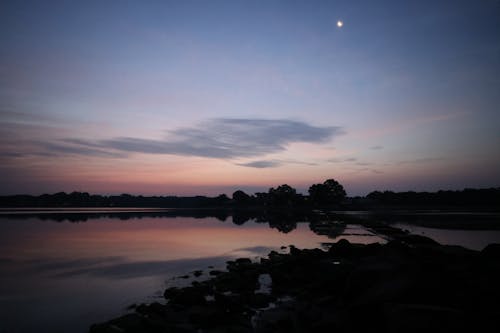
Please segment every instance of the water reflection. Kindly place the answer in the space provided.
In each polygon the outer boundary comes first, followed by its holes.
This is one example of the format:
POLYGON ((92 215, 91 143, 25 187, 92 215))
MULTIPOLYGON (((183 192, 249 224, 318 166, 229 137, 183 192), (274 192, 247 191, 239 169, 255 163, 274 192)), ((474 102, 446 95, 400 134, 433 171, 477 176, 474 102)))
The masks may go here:
MULTIPOLYGON (((8 213, 4 211, 0 216, 0 332, 29 332, 40 331, 63 332, 86 332, 90 323, 102 321, 120 314, 116 312, 133 303, 152 301, 149 297, 161 294, 166 285, 188 283, 194 279, 207 278, 207 271, 211 269, 223 269, 226 261, 239 257, 257 258, 291 244, 301 248, 311 248, 320 246, 341 231, 336 224, 335 231, 327 232, 323 224, 312 223, 313 219, 303 214, 278 214, 242 212, 231 216, 228 212, 204 211, 158 211, 124 212, 116 210, 112 212, 91 211, 57 213, 53 211, 8 213), (188 279, 178 277, 200 269, 205 271, 199 278, 190 273, 188 279)), ((372 241, 381 240, 375 237, 372 241)))
POLYGON ((411 233, 428 237, 444 245, 456 245, 458 244, 469 249, 480 251, 485 248, 488 244, 500 242, 500 230, 484 230, 450 229, 436 228, 426 227, 404 223, 397 223, 395 226, 411 233))
MULTIPOLYGON (((217 210, 176 210, 142 209, 138 211, 122 210, 107 211, 86 209, 68 212, 66 211, 49 210, 43 211, 38 210, 32 211, 27 210, 15 211, 5 211, 0 214, 0 219, 23 220, 29 218, 33 218, 44 221, 69 222, 85 222, 98 219, 118 219, 123 221, 130 220, 160 218, 178 218, 187 217, 195 219, 201 219, 214 218, 221 222, 226 222, 230 216, 234 225, 243 225, 250 221, 257 223, 265 223, 270 227, 284 233, 288 233, 297 228, 297 223, 302 222, 310 222, 311 230, 315 231, 316 222, 320 221, 328 223, 332 221, 329 218, 318 214, 309 212, 277 211, 255 211, 247 210, 239 211, 217 210)), ((322 231, 318 231, 318 235, 327 235, 322 231)), ((325 223, 322 228, 328 225, 325 223)))
MULTIPOLYGON (((292 244, 299 248, 313 248, 343 238, 359 243, 385 242, 384 236, 376 234, 370 226, 371 221, 391 223, 398 226, 408 220, 399 215, 384 216, 368 214, 270 211, 164 210, 153 209, 136 211, 116 209, 112 211, 82 209, 63 213, 51 210, 0 212, 0 332, 29 332, 40 331, 63 332, 86 332, 90 323, 102 321, 120 315, 116 311, 134 303, 148 301, 161 294, 166 285, 188 283, 193 280, 207 278, 207 270, 223 268, 226 261, 238 257, 258 258, 270 252, 292 244), (198 277, 189 272, 202 269, 204 273, 198 277), (178 277, 189 274, 189 280, 178 277)), ((411 217, 405 228, 415 222, 421 228, 439 224, 439 217, 411 217)), ((496 219, 480 218, 481 225, 486 226, 496 219)), ((460 225, 480 226, 462 218, 460 225)), ((500 237, 498 233, 486 239, 498 242, 500 237)), ((443 223, 451 223, 446 216, 443 223)))

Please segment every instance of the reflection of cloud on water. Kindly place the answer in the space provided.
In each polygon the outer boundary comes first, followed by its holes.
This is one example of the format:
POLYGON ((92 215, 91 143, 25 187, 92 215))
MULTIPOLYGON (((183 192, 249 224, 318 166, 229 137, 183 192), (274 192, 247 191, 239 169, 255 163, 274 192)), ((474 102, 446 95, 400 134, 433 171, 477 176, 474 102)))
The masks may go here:
POLYGON ((114 279, 121 279, 145 277, 156 276, 165 276, 175 274, 182 274, 197 269, 204 269, 210 266, 225 266, 226 261, 239 257, 259 257, 267 255, 271 250, 278 250, 278 248, 262 246, 255 246, 236 249, 220 256, 216 256, 201 258, 182 259, 161 261, 143 261, 129 262, 123 258, 117 257, 77 260, 70 260, 65 263, 60 261, 46 264, 38 267, 51 268, 64 271, 54 274, 55 277, 62 278, 84 275, 89 275, 114 279))
POLYGON ((259 257, 266 256, 270 252, 274 250, 275 250, 279 249, 275 247, 257 246, 253 246, 255 247, 248 247, 236 249, 228 253, 227 254, 233 257, 259 257))
POLYGON ((47 274, 56 278, 69 278, 87 275, 97 277, 112 279, 125 279, 158 276, 169 276, 177 274, 182 274, 195 269, 204 269, 211 265, 217 266, 224 265, 226 261, 232 259, 232 255, 201 258, 185 259, 158 261, 128 261, 123 257, 84 258, 75 260, 55 259, 15 260, 8 258, 2 258, 0 261, 0 267, 2 271, 17 271, 21 270, 24 274, 47 274))
POLYGON ((163 276, 185 272, 195 269, 205 268, 210 265, 219 265, 224 263, 231 258, 223 256, 218 257, 213 257, 190 259, 185 259, 161 261, 151 261, 129 262, 121 263, 99 267, 90 267, 72 270, 54 275, 57 277, 68 277, 80 275, 90 275, 114 279, 121 279, 147 277, 159 275, 163 276))
POLYGON ((70 260, 64 259, 35 259, 27 262, 27 264, 33 265, 33 269, 40 272, 47 271, 60 270, 75 269, 79 269, 83 267, 92 267, 127 261, 125 257, 113 256, 108 257, 88 258, 74 259, 70 260))

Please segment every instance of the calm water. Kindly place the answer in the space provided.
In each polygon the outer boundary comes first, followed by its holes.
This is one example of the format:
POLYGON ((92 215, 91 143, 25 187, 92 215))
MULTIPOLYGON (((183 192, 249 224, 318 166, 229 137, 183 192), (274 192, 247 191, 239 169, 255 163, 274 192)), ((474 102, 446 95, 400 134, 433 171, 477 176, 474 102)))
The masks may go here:
MULTIPOLYGON (((0 213, 0 332, 86 332, 90 324, 108 319, 126 312, 129 305, 142 302, 159 301, 166 286, 189 284, 194 278, 190 272, 200 269, 205 271, 199 279, 206 278, 209 267, 224 268, 227 260, 242 257, 258 258, 291 243, 300 248, 320 247, 322 243, 335 241, 342 237, 361 244, 386 241, 350 219, 350 224, 334 223, 324 223, 320 220, 313 223, 301 222, 300 217, 283 224, 284 217, 252 218, 245 216, 227 216, 223 214, 196 214, 197 218, 175 213, 130 213, 81 210, 77 212, 37 212, 10 214, 0 213), (180 278, 189 273, 189 279, 180 278)), ((403 218, 389 221, 416 232, 425 234, 445 243, 459 242, 462 237, 468 247, 480 249, 490 242, 500 242, 500 230, 468 230, 455 240, 445 237, 458 230, 441 229, 409 223, 403 218)))

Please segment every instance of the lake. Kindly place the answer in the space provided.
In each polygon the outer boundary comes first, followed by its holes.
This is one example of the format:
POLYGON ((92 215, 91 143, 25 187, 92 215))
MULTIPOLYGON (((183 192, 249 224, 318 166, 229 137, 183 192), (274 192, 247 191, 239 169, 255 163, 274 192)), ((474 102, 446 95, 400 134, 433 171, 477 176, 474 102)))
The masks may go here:
POLYGON ((447 215, 437 213, 429 214, 404 214, 382 215, 353 212, 314 216, 292 216, 285 214, 257 216, 247 212, 232 215, 218 211, 187 211, 144 209, 89 209, 49 210, 36 210, 0 211, 0 332, 86 332, 92 323, 103 321, 127 312, 128 305, 144 302, 161 301, 163 290, 169 286, 184 286, 197 279, 206 279, 211 269, 224 269, 226 261, 241 257, 248 257, 256 260, 272 251, 287 251, 284 247, 292 244, 300 248, 315 248, 342 238, 359 243, 386 242, 385 237, 375 233, 365 226, 364 220, 376 219, 415 233, 429 236, 444 244, 456 244, 479 250, 491 242, 500 242, 500 231, 498 227, 498 216, 489 214, 447 215), (203 270, 202 276, 194 277, 195 270, 203 270))

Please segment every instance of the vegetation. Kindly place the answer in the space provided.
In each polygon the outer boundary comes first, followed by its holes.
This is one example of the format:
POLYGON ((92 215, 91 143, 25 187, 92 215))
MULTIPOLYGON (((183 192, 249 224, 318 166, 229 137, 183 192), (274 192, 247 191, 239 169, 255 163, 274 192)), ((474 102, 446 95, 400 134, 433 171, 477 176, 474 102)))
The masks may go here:
POLYGON ((308 191, 309 193, 309 198, 310 202, 314 205, 318 205, 322 206, 341 203, 346 197, 346 192, 343 187, 340 183, 333 179, 328 179, 322 184, 315 184, 310 187, 308 191))
POLYGON ((473 205, 478 206, 482 205, 485 206, 500 207, 500 188, 490 188, 488 189, 465 189, 461 191, 449 191, 427 192, 398 192, 386 191, 382 192, 376 191, 369 193, 366 198, 370 201, 379 205, 426 205, 430 206, 435 205, 463 206, 464 205, 468 206, 473 205))
POLYGON ((25 195, 0 196, 0 207, 150 207, 173 208, 275 208, 302 209, 319 208, 370 209, 400 207, 462 207, 488 207, 492 209, 500 206, 500 188, 480 189, 466 189, 462 191, 413 192, 373 191, 365 197, 348 198, 343 186, 334 179, 329 179, 321 184, 314 184, 309 187, 308 196, 298 193, 296 189, 286 184, 271 188, 266 192, 261 192, 250 195, 241 190, 235 191, 230 199, 225 193, 216 197, 196 196, 187 197, 169 196, 135 196, 128 194, 106 196, 102 195, 93 195, 83 192, 44 194, 39 196, 25 195))

